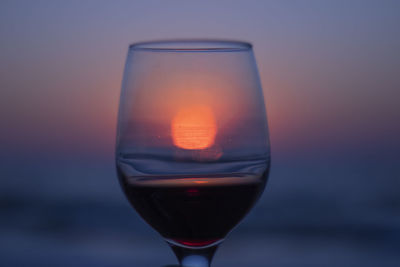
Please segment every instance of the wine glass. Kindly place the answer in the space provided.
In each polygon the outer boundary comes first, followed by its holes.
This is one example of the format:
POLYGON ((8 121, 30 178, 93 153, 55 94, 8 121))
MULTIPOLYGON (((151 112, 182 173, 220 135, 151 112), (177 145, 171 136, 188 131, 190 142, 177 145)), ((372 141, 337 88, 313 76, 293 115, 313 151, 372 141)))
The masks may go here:
POLYGON ((171 40, 136 43, 129 47, 123 80, 119 109, 116 155, 116 164, 120 183, 127 198, 144 220, 160 233, 173 250, 182 266, 187 267, 209 266, 217 247, 253 206, 263 191, 268 177, 270 158, 268 131, 263 95, 251 43, 217 40, 171 40))

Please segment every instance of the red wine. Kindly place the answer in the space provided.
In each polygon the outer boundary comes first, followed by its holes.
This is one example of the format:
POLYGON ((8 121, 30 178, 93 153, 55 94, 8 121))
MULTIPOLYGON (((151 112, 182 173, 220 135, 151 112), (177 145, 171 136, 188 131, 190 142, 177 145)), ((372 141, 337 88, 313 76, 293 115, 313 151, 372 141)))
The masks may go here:
POLYGON ((191 176, 127 177, 119 169, 119 174, 126 196, 140 215, 167 240, 173 243, 191 247, 201 247, 211 245, 223 239, 226 235, 248 212, 259 197, 265 187, 266 173, 257 176, 253 175, 240 175, 236 174, 227 176, 215 175, 199 176, 195 177, 191 176))

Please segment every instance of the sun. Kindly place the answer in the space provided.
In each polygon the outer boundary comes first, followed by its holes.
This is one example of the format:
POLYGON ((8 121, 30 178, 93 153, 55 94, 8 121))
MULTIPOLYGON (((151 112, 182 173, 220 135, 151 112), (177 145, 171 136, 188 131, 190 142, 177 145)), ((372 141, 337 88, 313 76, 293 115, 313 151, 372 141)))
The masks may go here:
POLYGON ((211 108, 205 105, 195 105, 181 108, 175 115, 171 123, 171 132, 174 145, 180 148, 193 150, 196 149, 204 149, 213 145, 217 131, 216 123, 214 114, 211 108))

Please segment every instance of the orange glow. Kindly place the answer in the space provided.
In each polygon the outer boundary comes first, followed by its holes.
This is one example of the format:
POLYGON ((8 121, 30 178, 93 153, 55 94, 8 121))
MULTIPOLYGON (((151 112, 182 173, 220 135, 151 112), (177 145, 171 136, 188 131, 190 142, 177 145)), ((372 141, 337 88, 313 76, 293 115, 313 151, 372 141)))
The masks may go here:
POLYGON ((194 183, 199 184, 204 184, 208 183, 208 181, 202 180, 198 180, 194 181, 194 183))
POLYGON ((185 149, 204 149, 213 145, 215 140, 217 129, 214 115, 210 107, 202 105, 197 105, 180 109, 178 113, 173 118, 171 126, 173 142, 175 146, 185 149))

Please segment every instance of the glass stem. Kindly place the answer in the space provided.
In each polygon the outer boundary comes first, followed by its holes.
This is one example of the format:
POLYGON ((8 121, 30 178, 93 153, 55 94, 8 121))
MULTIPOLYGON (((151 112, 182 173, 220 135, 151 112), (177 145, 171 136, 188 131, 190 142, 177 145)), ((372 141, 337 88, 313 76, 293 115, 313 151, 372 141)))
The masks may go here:
POLYGON ((169 243, 168 243, 174 252, 181 266, 182 267, 210 267, 211 261, 217 248, 218 248, 218 244, 214 246, 203 248, 195 249, 182 247, 169 243))

